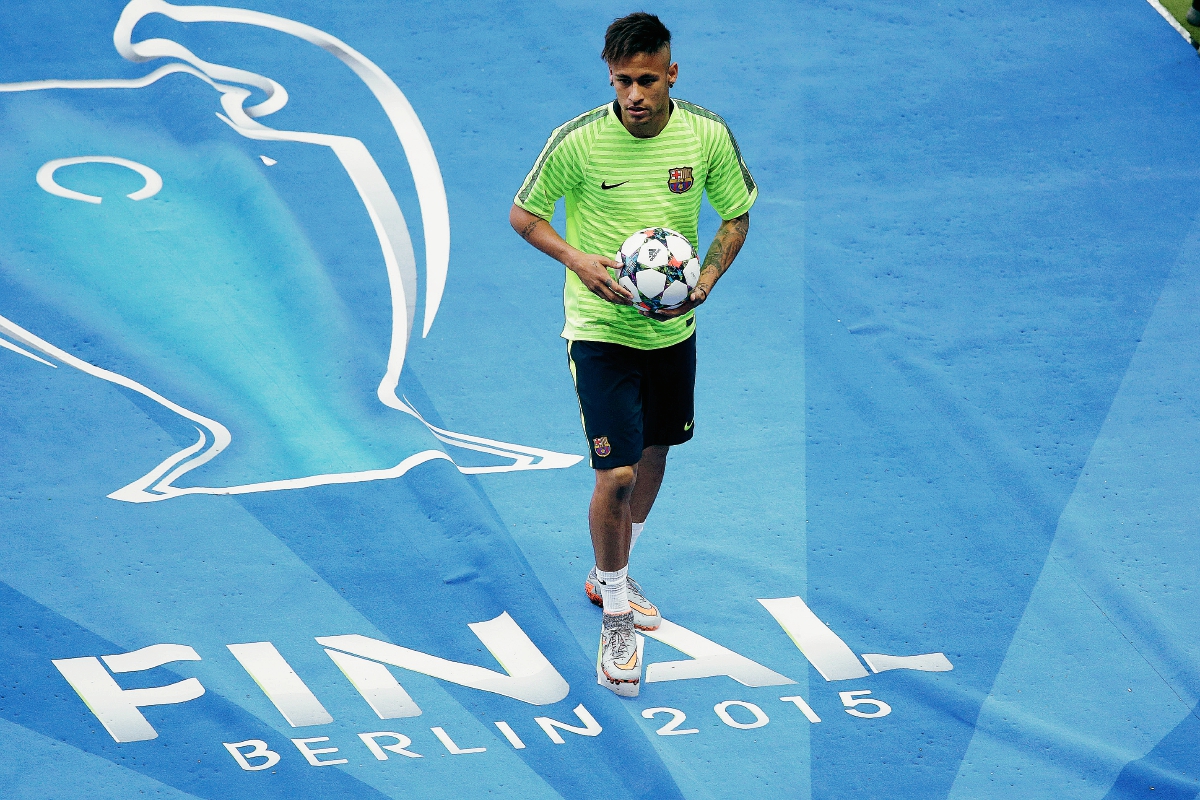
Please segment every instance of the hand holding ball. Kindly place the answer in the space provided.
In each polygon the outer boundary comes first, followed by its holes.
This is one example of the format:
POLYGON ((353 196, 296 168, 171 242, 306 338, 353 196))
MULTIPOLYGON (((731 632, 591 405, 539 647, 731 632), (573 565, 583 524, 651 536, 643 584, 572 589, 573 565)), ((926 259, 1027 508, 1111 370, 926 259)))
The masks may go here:
POLYGON ((685 302, 699 281, 700 265, 695 249, 685 236, 671 229, 658 227, 645 229, 630 236, 621 247, 615 259, 621 263, 618 282, 632 295, 634 307, 643 315, 676 308, 685 302))

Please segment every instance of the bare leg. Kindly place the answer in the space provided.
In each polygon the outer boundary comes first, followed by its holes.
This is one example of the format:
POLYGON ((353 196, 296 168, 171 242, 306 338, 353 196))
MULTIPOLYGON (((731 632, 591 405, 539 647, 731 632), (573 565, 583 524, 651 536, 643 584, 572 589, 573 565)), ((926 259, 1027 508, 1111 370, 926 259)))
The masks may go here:
POLYGON ((632 523, 644 523, 655 501, 663 480, 669 446, 652 446, 644 449, 636 470, 636 482, 629 503, 632 523))
POLYGON ((638 464, 606 470, 596 470, 596 482, 589 509, 589 523, 596 564, 599 569, 608 572, 616 571, 628 565, 631 533, 631 521, 630 502, 637 480, 638 464))

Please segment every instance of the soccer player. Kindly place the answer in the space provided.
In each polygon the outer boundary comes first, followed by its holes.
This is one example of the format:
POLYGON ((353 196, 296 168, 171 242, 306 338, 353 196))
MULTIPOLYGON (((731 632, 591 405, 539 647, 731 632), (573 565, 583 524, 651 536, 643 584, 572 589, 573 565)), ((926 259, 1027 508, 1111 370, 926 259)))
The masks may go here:
POLYGON ((566 266, 564 338, 596 480, 588 516, 596 563, 584 585, 589 598, 604 609, 597 677, 619 694, 634 694, 642 673, 634 629, 655 630, 662 617, 628 573, 629 556, 662 484, 669 448, 692 438, 696 357, 694 308, 704 303, 745 242, 757 187, 723 118, 701 107, 669 96, 678 76, 678 65, 671 60, 670 32, 655 15, 636 13, 615 20, 606 30, 603 55, 617 99, 581 115, 554 130, 514 200, 509 223, 527 242, 566 266), (619 264, 610 257, 630 234, 649 227, 670 227, 696 242, 701 196, 703 192, 723 220, 704 259, 699 282, 682 306, 647 317, 633 307, 631 295, 616 281, 619 264), (566 197, 566 240, 549 224, 557 201, 566 197))

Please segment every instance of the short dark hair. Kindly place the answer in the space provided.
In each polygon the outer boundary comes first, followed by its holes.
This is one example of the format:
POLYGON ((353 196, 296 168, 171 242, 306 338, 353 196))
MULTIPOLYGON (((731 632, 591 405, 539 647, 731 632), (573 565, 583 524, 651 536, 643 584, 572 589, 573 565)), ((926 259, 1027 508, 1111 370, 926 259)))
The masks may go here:
POLYGON ((644 12, 636 12, 614 20, 606 30, 604 47, 601 54, 602 59, 610 64, 623 61, 637 54, 656 54, 664 47, 669 47, 671 39, 670 32, 657 16, 644 12))

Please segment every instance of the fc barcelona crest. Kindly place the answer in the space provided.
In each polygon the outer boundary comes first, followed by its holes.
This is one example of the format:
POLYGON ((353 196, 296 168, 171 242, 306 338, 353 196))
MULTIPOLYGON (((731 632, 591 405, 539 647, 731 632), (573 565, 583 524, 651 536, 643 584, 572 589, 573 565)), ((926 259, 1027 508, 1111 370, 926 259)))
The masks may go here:
POLYGON ((669 175, 668 186, 671 192, 681 194, 687 191, 694 183, 692 167, 670 168, 669 175))
POLYGON ((603 457, 608 456, 611 452, 611 446, 606 436, 593 439, 593 446, 595 454, 599 457, 603 457))

